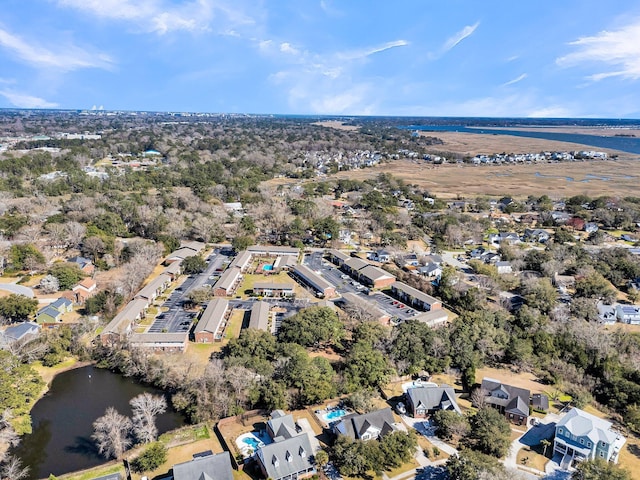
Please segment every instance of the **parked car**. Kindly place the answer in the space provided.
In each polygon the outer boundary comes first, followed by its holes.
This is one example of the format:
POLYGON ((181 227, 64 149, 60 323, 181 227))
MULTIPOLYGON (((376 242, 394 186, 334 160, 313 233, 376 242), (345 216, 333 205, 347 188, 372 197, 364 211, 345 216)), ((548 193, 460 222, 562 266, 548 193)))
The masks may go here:
POLYGON ((402 415, 406 414, 406 408, 403 402, 398 402, 395 407, 396 412, 400 415, 402 415))

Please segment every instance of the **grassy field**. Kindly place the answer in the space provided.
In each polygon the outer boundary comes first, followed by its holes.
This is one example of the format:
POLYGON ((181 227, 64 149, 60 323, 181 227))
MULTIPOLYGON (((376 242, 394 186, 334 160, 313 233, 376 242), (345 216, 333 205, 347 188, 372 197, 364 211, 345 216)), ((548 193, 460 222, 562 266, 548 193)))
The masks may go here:
POLYGON ((118 462, 116 465, 111 464, 107 466, 103 466, 97 467, 93 469, 87 470, 81 473, 74 473, 56 477, 60 480, 91 480, 98 477, 105 476, 110 474, 119 473, 121 474, 122 478, 125 478, 125 471, 122 463, 118 462))
POLYGON ((232 313, 224 335, 224 344, 229 343, 227 342, 233 338, 238 338, 242 327, 243 321, 245 315, 245 311, 241 310, 234 310, 232 313))

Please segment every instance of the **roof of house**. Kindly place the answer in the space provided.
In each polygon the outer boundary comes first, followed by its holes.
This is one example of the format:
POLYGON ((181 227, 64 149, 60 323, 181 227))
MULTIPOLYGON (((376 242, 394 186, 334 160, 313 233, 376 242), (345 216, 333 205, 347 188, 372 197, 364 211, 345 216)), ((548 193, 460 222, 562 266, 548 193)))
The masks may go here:
POLYGON ((532 395, 531 400, 532 406, 539 409, 546 410, 545 411, 549 409, 549 399, 547 395, 539 393, 537 393, 532 395))
POLYGON ((251 253, 245 250, 238 253, 232 262, 231 261, 230 267, 237 267, 241 268, 241 269, 245 267, 247 263, 251 261, 252 255, 251 253))
POLYGON ((138 292, 135 296, 137 298, 142 298, 151 299, 156 296, 158 290, 162 288, 166 284, 171 283, 171 277, 168 275, 163 273, 153 280, 138 292))
POLYGON ((510 262, 506 261, 499 261, 497 262, 496 263, 496 267, 509 267, 511 266, 510 262))
POLYGON ((44 307, 37 312, 37 317, 38 317, 42 315, 47 315, 55 319, 59 318, 62 314, 58 309, 49 305, 45 307, 44 307))
POLYGON ((455 392, 453 388, 444 384, 440 386, 429 386, 429 385, 408 389, 406 393, 411 400, 412 405, 416 408, 424 408, 428 410, 453 410, 460 414, 462 413, 456 401, 455 392))
POLYGON ((234 285, 241 273, 240 269, 237 267, 233 267, 227 269, 221 276, 214 286, 214 288, 220 288, 225 290, 229 290, 234 285))
POLYGON ((257 456, 260 462, 264 467, 268 478, 277 479, 288 477, 296 473, 307 470, 313 467, 312 456, 313 453, 308 433, 304 433, 299 435, 272 443, 261 447, 257 452, 257 456))
POLYGON ((146 307, 148 302, 143 298, 134 298, 123 308, 103 330, 102 334, 114 333, 115 334, 123 334, 129 321, 130 322, 137 318, 146 307))
POLYGON ((163 273, 166 274, 176 274, 180 273, 181 269, 181 261, 176 261, 164 268, 163 273))
POLYGON ((345 435, 354 439, 360 438, 365 434, 368 429, 372 427, 380 431, 380 437, 395 430, 394 424, 393 413, 391 413, 391 409, 387 407, 382 409, 360 415, 356 413, 343 417, 335 427, 336 431, 343 435, 345 435))
POLYGON ((290 438, 298 434, 292 414, 287 414, 281 410, 275 410, 271 413, 271 417, 267 424, 274 433, 274 439, 279 437, 290 438))
POLYGON ((61 308, 66 308, 74 304, 67 298, 60 297, 49 305, 50 306, 59 310, 61 308))
POLYGON ((577 408, 573 408, 557 423, 556 428, 564 427, 577 437, 586 436, 592 440, 594 444, 600 440, 610 445, 615 441, 618 434, 611 430, 612 423, 595 416, 577 408))
POLYGON ((271 305, 267 302, 259 301, 261 302, 255 302, 252 307, 249 322, 249 328, 252 328, 262 330, 267 330, 270 310, 271 305))
POLYGON ((327 289, 335 288, 331 283, 317 274, 306 265, 296 265, 293 267, 293 271, 300 276, 309 283, 315 288, 323 292, 327 289))
POLYGON ((441 269, 440 265, 436 263, 430 263, 420 268, 417 270, 421 273, 431 273, 441 269))
POLYGON ((194 331, 194 333, 209 332, 215 334, 218 330, 228 310, 229 303, 227 299, 221 298, 215 298, 210 301, 202 314, 194 331))
POLYGON ((17 341, 22 339, 27 335, 33 334, 37 334, 40 330, 40 326, 36 323, 32 322, 24 322, 14 326, 11 326, 4 330, 3 334, 4 338, 13 341, 17 341))
POLYGON ((343 262, 351 258, 348 254, 342 252, 336 249, 330 249, 328 253, 332 256, 339 259, 343 261, 343 262))
POLYGON ((395 279, 396 277, 382 269, 371 265, 368 265, 357 272, 363 277, 369 279, 372 283, 379 280, 388 279, 395 279))
POLYGON ((505 412, 528 416, 529 414, 529 406, 530 392, 529 390, 505 384, 497 380, 485 377, 482 381, 481 388, 486 391, 489 396, 485 398, 487 402, 493 405, 498 405, 505 408, 505 412))
POLYGON ((430 305, 438 303, 442 303, 437 299, 400 281, 395 281, 391 286, 391 287, 408 295, 415 299, 423 302, 430 305))
POLYGON ((224 451, 217 454, 197 457, 190 461, 174 465, 173 468, 173 480, 233 480, 233 474, 230 456, 229 452, 224 451))
POLYGON ((96 287, 96 282, 91 278, 87 277, 83 279, 73 288, 80 287, 81 287, 86 290, 89 290, 96 287))
POLYGON ((202 242, 196 241, 182 241, 181 244, 181 248, 187 248, 192 250, 198 253, 203 250, 206 246, 206 244, 202 242))
POLYGON ((263 253, 277 255, 290 255, 299 256, 300 252, 299 248, 283 246, 267 246, 255 245, 247 248, 247 251, 254 253, 263 253))
POLYGON ((448 321, 448 314, 446 310, 442 309, 437 309, 426 312, 421 312, 412 319, 433 326, 448 321))
POLYGON ((344 264, 350 268, 350 269, 359 271, 360 270, 370 265, 370 263, 360 258, 356 257, 350 257, 349 259, 344 262, 344 264))
POLYGON ((132 334, 129 338, 130 343, 135 346, 153 346, 153 344, 162 344, 166 345, 171 344, 185 344, 188 338, 188 332, 178 332, 174 333, 144 333, 132 334))
POLYGON ((169 255, 168 254, 167 259, 176 259, 183 260, 186 258, 196 255, 196 251, 190 248, 183 247, 173 252, 169 255))
POLYGON ((72 263, 78 264, 81 268, 89 264, 93 264, 91 260, 81 256, 75 256, 68 259, 67 262, 72 263))
POLYGON ((297 256, 291 255, 281 255, 283 256, 278 256, 273 265, 274 268, 290 267, 296 265, 297 263, 297 256))

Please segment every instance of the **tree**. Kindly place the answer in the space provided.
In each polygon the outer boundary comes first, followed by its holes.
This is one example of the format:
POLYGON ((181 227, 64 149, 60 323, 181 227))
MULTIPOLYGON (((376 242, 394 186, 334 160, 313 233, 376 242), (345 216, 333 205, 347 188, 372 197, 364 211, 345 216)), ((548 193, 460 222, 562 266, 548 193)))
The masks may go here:
POLYGON ((0 466, 0 480, 21 480, 27 477, 29 472, 29 467, 22 467, 22 461, 17 457, 13 456, 9 456, 0 466))
POLYGON ((630 480, 631 477, 628 471, 620 468, 614 464, 599 458, 591 460, 587 460, 580 462, 571 476, 571 480, 630 480))
POLYGON ((508 452, 510 445, 510 438, 511 432, 510 425, 500 412, 490 407, 485 407, 470 418, 471 431, 469 436, 467 437, 466 442, 470 447, 483 453, 489 455, 499 458, 504 457, 508 452))
POLYGON ((48 273, 40 282, 40 289, 44 294, 49 294, 57 292, 60 288, 58 279, 54 276, 48 273))
POLYGON ((133 414, 133 432, 136 439, 142 443, 149 443, 155 440, 157 436, 157 428, 155 424, 155 420, 156 416, 166 411, 167 405, 165 397, 148 393, 144 393, 135 397, 129 402, 132 408, 133 414))
POLYGON ((35 314, 38 308, 38 300, 17 294, 10 294, 9 296, 0 298, 0 316, 13 322, 18 321, 25 321, 35 314))
POLYGON ((362 388, 376 388, 382 384, 386 383, 393 371, 388 360, 382 352, 373 348, 371 344, 363 341, 358 341, 352 348, 345 360, 345 369, 344 373, 347 384, 347 388, 350 392, 362 388))
POLYGON ((548 314, 556 304, 558 299, 558 293, 556 289, 548 278, 530 280, 524 287, 523 293, 528 306, 540 310, 541 313, 548 314))
POLYGON ((465 417, 452 410, 438 410, 433 417, 437 426, 436 435, 446 440, 451 440, 455 438, 459 439, 465 436, 469 433, 470 427, 468 419, 465 417))
POLYGON ((198 255, 193 255, 195 256, 186 257, 181 264, 182 270, 185 274, 196 274, 200 273, 204 271, 207 265, 205 260, 202 256, 198 255))
POLYGON ((329 456, 327 452, 324 450, 320 450, 315 453, 315 462, 321 472, 323 472, 324 468, 327 464, 329 460, 329 456))
POLYGON ((81 280, 85 275, 76 264, 65 262, 55 263, 50 269, 48 273, 58 279, 60 290, 69 290, 81 280))
POLYGON ((131 464, 134 471, 138 473, 154 470, 167 461, 167 448, 159 441, 148 446, 131 464))
POLYGON ((117 412, 113 407, 108 407, 103 416, 98 418, 93 424, 94 431, 92 438, 96 444, 99 453, 108 459, 113 458, 120 459, 123 454, 132 444, 130 434, 132 427, 132 423, 129 418, 117 412))
POLYGON ((32 244, 13 244, 9 251, 9 259, 12 266, 18 270, 32 270, 45 263, 45 256, 39 251, 37 247, 32 244))
POLYGON ((233 249, 237 252, 245 250, 250 246, 254 244, 255 240, 251 237, 246 235, 240 235, 232 238, 232 245, 233 249))
POLYGON ((540 445, 542 445, 543 449, 543 456, 546 456, 546 452, 549 446, 551 446, 552 442, 548 439, 543 439, 540 441, 540 445))
POLYGON ((496 458, 479 452, 467 449, 463 449, 456 455, 450 456, 446 463, 446 468, 448 472, 450 480, 477 480, 485 478, 490 479, 497 479, 505 473, 505 469, 496 458))
POLYGON ((296 314, 283 320, 280 327, 278 337, 280 341, 294 343, 307 347, 319 347, 324 344, 333 345, 338 345, 345 335, 344 325, 339 319, 335 311, 328 307, 312 307, 303 310, 296 314))
POLYGON ((4 350, 0 350, 0 381, 0 411, 11 410, 13 414, 18 415, 28 413, 29 405, 30 401, 37 397, 44 383, 35 370, 30 366, 21 362, 19 358, 9 352, 4 350))

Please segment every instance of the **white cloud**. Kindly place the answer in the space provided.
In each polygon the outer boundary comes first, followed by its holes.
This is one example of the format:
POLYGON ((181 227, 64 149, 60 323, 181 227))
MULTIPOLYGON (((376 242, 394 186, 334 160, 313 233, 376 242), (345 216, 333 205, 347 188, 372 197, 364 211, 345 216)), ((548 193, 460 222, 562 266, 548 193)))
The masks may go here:
POLYGON ((281 43, 279 48, 280 52, 296 56, 300 55, 301 51, 297 49, 287 42, 282 42, 284 43, 281 43))
POLYGON ((161 35, 174 31, 209 31, 214 20, 218 23, 216 27, 220 34, 236 36, 240 35, 235 28, 241 25, 255 24, 254 19, 245 14, 235 5, 231 7, 222 0, 201 0, 183 1, 177 5, 163 0, 57 0, 60 6, 72 8, 82 11, 97 17, 135 23, 140 30, 146 32, 153 32, 161 35))
POLYGON ((82 68, 99 68, 108 69, 112 67, 113 61, 108 55, 100 53, 96 54, 91 53, 77 46, 71 44, 61 45, 57 48, 57 51, 53 51, 40 45, 30 43, 0 27, 0 47, 3 47, 24 62, 37 67, 53 68, 64 71, 70 71, 82 68))
POLYGON ((39 97, 7 90, 0 90, 0 95, 4 96, 12 105, 21 108, 53 108, 58 106, 58 104, 47 101, 39 97))
POLYGON ((640 80, 640 18, 628 25, 613 31, 602 31, 595 35, 582 37, 569 44, 575 47, 576 51, 565 56, 557 58, 556 63, 560 66, 567 67, 596 64, 603 64, 613 66, 614 70, 593 74, 588 78, 597 81, 611 77, 620 77, 633 80, 640 80))
POLYGON ((525 79, 528 75, 525 73, 522 74, 515 78, 502 84, 502 86, 509 86, 517 83, 525 79))
POLYGON ((566 118, 571 116, 571 111, 565 107, 557 105, 554 105, 536 109, 528 113, 527 117, 538 118, 566 118))
POLYGON ((473 25, 465 26, 464 28, 455 34, 446 41, 442 48, 442 52, 446 52, 452 49, 465 39, 473 34, 481 22, 477 22, 473 25))

